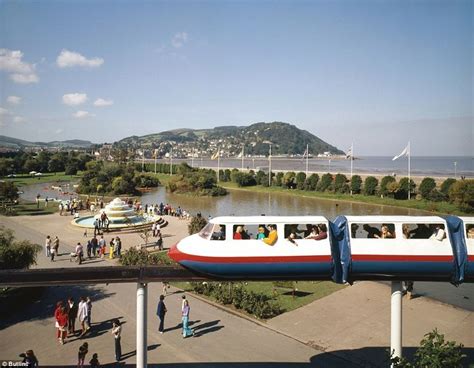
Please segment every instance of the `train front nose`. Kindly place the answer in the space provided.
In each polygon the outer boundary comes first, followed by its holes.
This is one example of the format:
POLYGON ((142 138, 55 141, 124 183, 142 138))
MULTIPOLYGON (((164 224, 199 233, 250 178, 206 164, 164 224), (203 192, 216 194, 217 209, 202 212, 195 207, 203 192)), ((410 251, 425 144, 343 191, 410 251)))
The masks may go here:
POLYGON ((176 262, 178 262, 179 263, 182 258, 182 253, 179 251, 178 246, 179 242, 178 242, 171 246, 168 252, 168 256, 176 262))

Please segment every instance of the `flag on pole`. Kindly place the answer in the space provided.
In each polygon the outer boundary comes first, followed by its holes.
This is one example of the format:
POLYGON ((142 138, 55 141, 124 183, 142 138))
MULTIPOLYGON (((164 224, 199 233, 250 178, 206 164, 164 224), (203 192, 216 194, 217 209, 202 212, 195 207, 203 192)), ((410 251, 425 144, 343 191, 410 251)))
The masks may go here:
POLYGON ((353 156, 353 147, 351 144, 351 146, 348 150, 346 154, 346 159, 351 158, 352 160, 353 156))
POLYGON ((159 149, 155 149, 153 152, 153 158, 157 159, 155 158, 157 158, 159 153, 159 149))
POLYGON ((394 157, 393 157, 392 161, 394 161, 401 157, 408 157, 410 154, 409 149, 409 145, 407 145, 402 152, 398 155, 394 157))
POLYGON ((244 151, 243 147, 242 150, 237 157, 240 158, 244 157, 243 156, 243 151, 244 153, 243 149, 244 151))
POLYGON ((303 154, 303 159, 308 157, 309 156, 308 147, 307 145, 307 147, 303 154))
POLYGON ((219 157, 220 153, 219 149, 218 148, 217 152, 212 155, 211 158, 213 160, 217 159, 219 157))

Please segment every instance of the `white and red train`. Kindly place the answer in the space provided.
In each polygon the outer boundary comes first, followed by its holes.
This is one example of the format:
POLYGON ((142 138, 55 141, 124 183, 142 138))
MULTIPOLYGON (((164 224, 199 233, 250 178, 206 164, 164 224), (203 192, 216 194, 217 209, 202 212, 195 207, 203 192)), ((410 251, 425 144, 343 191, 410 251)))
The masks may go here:
POLYGON ((341 283, 364 279, 450 281, 455 284, 474 281, 474 217, 396 216, 339 216, 333 222, 322 216, 228 216, 213 218, 201 232, 184 238, 170 249, 169 256, 184 267, 206 276, 233 279, 286 279, 305 280, 328 279, 341 283), (277 238, 273 245, 260 239, 262 231, 271 238, 277 238), (276 234, 268 235, 270 225, 276 225, 276 234))

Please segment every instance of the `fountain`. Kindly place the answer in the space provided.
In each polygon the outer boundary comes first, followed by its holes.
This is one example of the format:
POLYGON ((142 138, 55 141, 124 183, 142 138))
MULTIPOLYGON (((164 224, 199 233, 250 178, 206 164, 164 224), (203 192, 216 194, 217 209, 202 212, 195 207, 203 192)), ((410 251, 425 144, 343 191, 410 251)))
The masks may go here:
POLYGON ((109 230, 117 230, 132 227, 138 227, 153 223, 155 221, 163 222, 160 216, 158 216, 151 214, 138 214, 125 202, 118 198, 116 198, 104 207, 106 208, 100 210, 98 214, 94 215, 76 218, 72 222, 73 225, 85 228, 94 228, 94 221, 101 218, 102 213, 106 214, 109 221, 109 230))

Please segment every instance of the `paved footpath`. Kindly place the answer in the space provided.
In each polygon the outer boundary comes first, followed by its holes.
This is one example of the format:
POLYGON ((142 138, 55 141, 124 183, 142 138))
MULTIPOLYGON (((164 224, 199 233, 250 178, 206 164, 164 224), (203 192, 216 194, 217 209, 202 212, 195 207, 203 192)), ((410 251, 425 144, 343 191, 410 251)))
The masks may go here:
MULTIPOLYGON (((160 367, 196 366, 215 367, 355 367, 387 367, 386 355, 390 342, 390 287, 382 283, 360 282, 291 312, 286 313, 260 325, 226 312, 189 295, 193 325, 198 333, 198 337, 183 339, 179 333, 181 292, 173 289, 165 301, 169 310, 165 325, 168 330, 162 335, 157 334, 156 302, 161 290, 161 283, 150 284, 148 307, 148 358, 150 363, 160 363, 160 367)), ((74 338, 64 346, 59 346, 54 338, 53 307, 57 300, 72 296, 91 295, 94 304, 92 334, 84 339, 89 342, 90 353, 97 352, 102 363, 113 362, 113 339, 110 334, 111 318, 118 318, 124 322, 122 348, 128 364, 135 363, 135 340, 136 284, 112 284, 95 286, 49 287, 42 300, 17 315, 2 319, 0 326, 0 358, 14 359, 19 352, 32 348, 37 354, 42 364, 62 365, 74 365, 77 350, 82 340, 74 338)), ((474 362, 474 321, 473 312, 422 297, 418 297, 410 301, 403 300, 403 338, 404 352, 411 353, 426 333, 436 328, 448 338, 463 343, 470 362, 474 362)), ((42 227, 37 219, 30 221, 0 217, 0 223, 15 230, 18 238, 32 240, 43 244, 44 235, 59 226, 54 219, 42 227)), ((58 262, 51 263, 41 254, 38 267, 78 267, 70 262, 67 255, 60 256, 58 262)), ((167 230, 174 238, 183 226, 176 219, 167 230)), ((67 227, 62 236, 66 240, 77 236, 77 230, 67 227)), ((114 262, 98 260, 96 265, 111 266, 114 262)))

